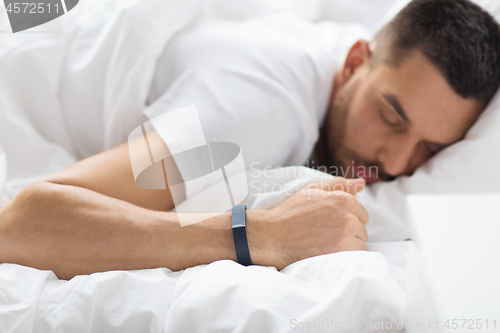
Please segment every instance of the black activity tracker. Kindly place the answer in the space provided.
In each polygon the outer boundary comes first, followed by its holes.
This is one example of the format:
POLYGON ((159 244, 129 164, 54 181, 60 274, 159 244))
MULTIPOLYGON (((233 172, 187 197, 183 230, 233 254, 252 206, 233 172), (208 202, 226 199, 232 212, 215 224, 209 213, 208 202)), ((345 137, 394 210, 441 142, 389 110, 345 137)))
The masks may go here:
POLYGON ((246 208, 245 204, 240 206, 236 206, 232 208, 232 226, 233 236, 235 247, 238 264, 239 263, 246 266, 252 265, 248 244, 246 230, 246 208))

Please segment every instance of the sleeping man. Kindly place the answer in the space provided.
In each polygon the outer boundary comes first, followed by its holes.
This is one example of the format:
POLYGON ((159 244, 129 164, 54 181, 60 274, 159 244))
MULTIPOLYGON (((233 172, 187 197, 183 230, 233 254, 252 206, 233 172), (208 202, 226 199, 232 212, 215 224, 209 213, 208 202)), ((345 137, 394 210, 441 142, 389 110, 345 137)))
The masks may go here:
MULTIPOLYGON (((388 181, 400 175, 408 175, 442 149, 460 140, 478 117, 500 85, 500 26, 488 13, 467 0, 414 0, 368 43, 354 27, 318 23, 314 28, 297 18, 287 15, 237 22, 203 22, 181 33, 166 47, 157 64, 145 116, 151 119, 165 112, 196 103, 207 141, 228 141, 240 145, 246 165, 273 166, 304 165, 308 159, 331 170, 368 170, 378 170, 357 179, 334 178, 319 191, 300 191, 272 209, 246 211, 248 247, 253 264, 273 266, 279 269, 304 258, 341 251, 366 250, 368 213, 353 195, 365 182, 388 181), (335 186, 344 191, 330 191, 335 186)), ((236 260, 230 211, 185 227, 180 227, 170 190, 146 190, 137 186, 132 175, 128 145, 124 144, 107 151, 100 152, 81 161, 62 173, 38 181, 26 187, 0 211, 0 261, 53 270, 60 278, 68 279, 76 275, 118 269, 129 270, 162 267, 178 270, 223 259, 236 260)), ((151 145, 161 144, 165 150, 191 133, 187 130, 169 133, 156 128, 149 136, 151 145)), ((71 125, 85 134, 86 122, 71 125)), ((90 109, 87 118, 103 118, 90 109)), ((143 115, 133 115, 140 127, 143 115)))

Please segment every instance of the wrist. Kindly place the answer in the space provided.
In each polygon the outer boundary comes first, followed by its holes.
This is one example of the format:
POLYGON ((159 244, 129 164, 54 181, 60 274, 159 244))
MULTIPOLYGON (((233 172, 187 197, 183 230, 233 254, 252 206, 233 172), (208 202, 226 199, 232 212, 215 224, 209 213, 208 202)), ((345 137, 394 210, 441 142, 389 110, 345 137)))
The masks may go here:
POLYGON ((246 213, 247 227, 246 225, 248 244, 252 263, 256 265, 271 266, 281 268, 280 248, 278 234, 275 229, 276 220, 271 211, 269 210, 247 210, 246 213))

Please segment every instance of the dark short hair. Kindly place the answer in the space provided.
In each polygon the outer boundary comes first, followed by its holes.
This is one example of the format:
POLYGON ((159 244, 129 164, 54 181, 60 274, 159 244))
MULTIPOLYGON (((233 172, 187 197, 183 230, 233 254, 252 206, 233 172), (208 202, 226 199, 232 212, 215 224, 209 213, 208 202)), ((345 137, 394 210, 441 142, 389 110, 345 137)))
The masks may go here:
POLYGON ((455 91, 464 98, 474 98, 480 101, 489 101, 500 86, 500 26, 490 14, 477 5, 467 0, 413 0, 390 22, 375 36, 376 48, 373 55, 372 65, 382 61, 394 67, 398 66, 410 55, 417 50, 422 52, 437 68, 455 91))

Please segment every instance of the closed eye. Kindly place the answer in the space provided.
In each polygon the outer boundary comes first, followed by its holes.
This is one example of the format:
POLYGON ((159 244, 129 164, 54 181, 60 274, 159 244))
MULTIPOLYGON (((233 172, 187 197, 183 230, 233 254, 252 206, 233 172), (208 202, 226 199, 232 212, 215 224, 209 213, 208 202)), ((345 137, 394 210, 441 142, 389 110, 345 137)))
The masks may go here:
POLYGON ((428 143, 427 144, 427 149, 433 154, 435 154, 440 151, 449 146, 449 145, 440 144, 428 143))
POLYGON ((395 128, 400 127, 401 127, 401 122, 397 115, 393 114, 394 115, 389 115, 381 109, 379 109, 380 118, 387 126, 395 128))

